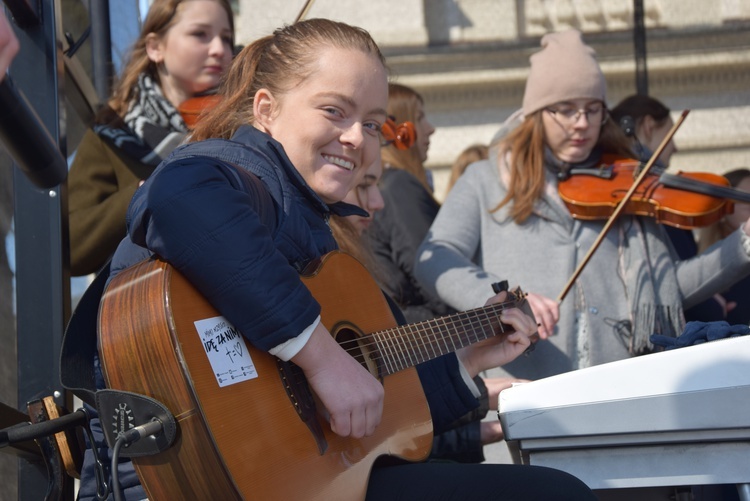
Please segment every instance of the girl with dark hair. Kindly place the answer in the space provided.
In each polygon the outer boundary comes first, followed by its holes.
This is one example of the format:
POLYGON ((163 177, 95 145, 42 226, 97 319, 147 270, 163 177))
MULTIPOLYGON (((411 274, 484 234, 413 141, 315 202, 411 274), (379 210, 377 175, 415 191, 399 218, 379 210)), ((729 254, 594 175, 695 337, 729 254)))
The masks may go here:
MULTIPOLYGON (((610 111, 610 115, 615 123, 619 124, 628 137, 632 138, 634 153, 641 159, 648 160, 652 152, 656 150, 674 123, 671 117, 669 108, 659 101, 652 97, 643 95, 631 95, 624 99, 610 111)), ((660 155, 658 161, 663 167, 668 167, 672 155, 678 151, 674 140, 670 140, 660 155)))

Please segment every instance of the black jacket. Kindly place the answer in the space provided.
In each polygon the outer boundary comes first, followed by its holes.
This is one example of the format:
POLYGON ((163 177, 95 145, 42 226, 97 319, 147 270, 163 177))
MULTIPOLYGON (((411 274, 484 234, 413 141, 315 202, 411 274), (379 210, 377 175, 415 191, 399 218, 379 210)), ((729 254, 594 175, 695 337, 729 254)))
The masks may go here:
POLYGON ((440 207, 437 201, 413 175, 401 169, 395 168, 386 168, 379 184, 385 204, 384 209, 375 214, 367 233, 378 268, 378 276, 384 289, 398 304, 403 310, 408 322, 416 322, 456 312, 451 308, 419 285, 414 275, 414 267, 417 250, 428 231, 440 207))

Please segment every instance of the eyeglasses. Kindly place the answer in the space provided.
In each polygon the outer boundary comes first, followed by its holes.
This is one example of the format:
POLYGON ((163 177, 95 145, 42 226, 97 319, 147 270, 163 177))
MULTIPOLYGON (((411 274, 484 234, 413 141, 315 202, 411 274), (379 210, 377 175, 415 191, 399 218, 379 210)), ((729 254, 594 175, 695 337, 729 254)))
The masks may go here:
POLYGON ((585 116, 588 123, 595 126, 600 126, 606 123, 609 116, 605 107, 600 105, 596 105, 585 109, 580 109, 569 106, 560 106, 556 108, 546 108, 546 111, 552 115, 558 123, 565 125, 572 126, 576 124, 582 116, 585 116))

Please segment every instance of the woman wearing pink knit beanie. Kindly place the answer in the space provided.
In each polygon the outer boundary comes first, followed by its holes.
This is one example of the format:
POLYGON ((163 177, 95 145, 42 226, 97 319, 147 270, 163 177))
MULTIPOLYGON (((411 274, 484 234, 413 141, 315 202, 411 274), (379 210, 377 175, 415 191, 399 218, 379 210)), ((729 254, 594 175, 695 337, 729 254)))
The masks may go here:
POLYGON ((519 358, 490 375, 534 379, 622 359, 654 350, 649 337, 656 333, 676 337, 684 328, 683 304, 690 305, 714 294, 750 272, 750 222, 712 251, 689 261, 678 261, 663 227, 650 217, 619 216, 563 301, 557 299, 599 235, 605 222, 574 219, 558 195, 558 182, 577 171, 599 168, 605 154, 633 158, 628 139, 613 120, 609 120, 606 104, 606 83, 593 49, 584 43, 580 32, 571 30, 543 36, 540 50, 532 55, 522 106, 523 120, 490 151, 490 159, 471 165, 449 193, 417 255, 416 277, 428 291, 434 290, 444 302, 459 311, 481 306, 492 293, 492 283, 505 279, 524 288, 538 323, 541 340, 532 355, 519 358), (717 282, 702 279, 709 276, 717 282))

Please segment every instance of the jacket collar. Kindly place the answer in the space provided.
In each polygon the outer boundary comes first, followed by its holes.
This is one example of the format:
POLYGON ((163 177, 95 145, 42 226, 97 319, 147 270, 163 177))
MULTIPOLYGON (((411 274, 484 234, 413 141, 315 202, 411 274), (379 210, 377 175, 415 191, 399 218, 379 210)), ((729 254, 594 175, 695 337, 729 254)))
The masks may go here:
POLYGON ((338 202, 330 205, 325 203, 310 187, 291 162, 280 143, 267 134, 251 125, 246 125, 239 128, 233 136, 232 140, 264 151, 275 160, 276 164, 285 175, 293 186, 318 210, 325 215, 332 213, 339 216, 359 215, 365 217, 369 215, 365 210, 357 206, 343 202, 338 202))

